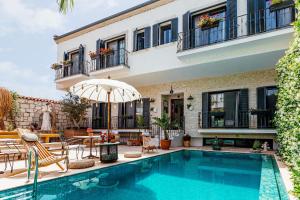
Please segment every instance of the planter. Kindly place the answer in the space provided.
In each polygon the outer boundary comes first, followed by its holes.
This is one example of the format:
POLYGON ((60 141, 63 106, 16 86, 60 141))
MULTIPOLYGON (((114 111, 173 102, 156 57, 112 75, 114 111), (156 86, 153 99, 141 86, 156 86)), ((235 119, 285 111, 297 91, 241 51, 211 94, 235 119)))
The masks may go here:
POLYGON ((87 135, 86 129, 67 129, 65 130, 64 131, 64 135, 66 138, 70 138, 74 136, 83 136, 87 135))
POLYGON ((294 1, 292 0, 282 0, 282 2, 273 4, 269 7, 270 11, 271 12, 272 12, 286 8, 293 6, 294 6, 294 1))
POLYGON ((201 25, 200 27, 202 31, 205 30, 212 29, 210 28, 215 28, 219 26, 219 22, 221 21, 218 20, 216 21, 214 21, 214 22, 201 25))
POLYGON ((171 141, 172 140, 161 140, 160 143, 161 149, 165 150, 169 150, 170 149, 171 141))
POLYGON ((267 110, 252 110, 250 111, 251 115, 265 115, 269 113, 269 111, 267 110))
POLYGON ((186 147, 190 147, 191 145, 191 141, 183 141, 183 146, 186 147))

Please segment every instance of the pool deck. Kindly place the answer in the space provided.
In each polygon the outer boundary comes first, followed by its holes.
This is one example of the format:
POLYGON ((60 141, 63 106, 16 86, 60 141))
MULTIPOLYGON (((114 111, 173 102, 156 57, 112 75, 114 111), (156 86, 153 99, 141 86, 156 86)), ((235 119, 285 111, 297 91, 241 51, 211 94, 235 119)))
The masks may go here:
MULTIPOLYGON (((68 172, 62 172, 56 165, 52 165, 47 167, 40 168, 39 173, 39 177, 38 182, 44 181, 60 177, 67 176, 75 174, 102 168, 120 164, 146 158, 160 155, 185 149, 184 147, 173 148, 167 151, 158 149, 158 152, 143 153, 141 158, 125 158, 123 153, 130 151, 141 151, 141 147, 129 146, 119 145, 119 158, 117 162, 108 164, 104 164, 99 161, 99 159, 95 159, 95 166, 90 168, 84 169, 78 169, 74 170, 70 168, 68 172)), ((27 182, 27 173, 22 174, 11 177, 5 177, 5 175, 0 175, 0 191, 29 184, 32 183, 33 177, 28 184, 27 182)), ((291 193, 293 189, 293 185, 291 179, 291 174, 288 169, 288 168, 284 163, 280 161, 280 158, 276 156, 273 151, 263 152, 266 154, 275 155, 276 160, 284 183, 287 190, 289 194, 290 200, 297 200, 291 193)), ((250 149, 245 148, 241 148, 223 147, 221 151, 222 152, 248 153, 252 153, 250 149)), ((20 169, 25 167, 24 160, 22 161, 16 161, 14 165, 14 169, 20 169)), ((191 147, 190 150, 195 150, 212 151, 210 147, 191 147)), ((75 151, 70 151, 70 161, 76 160, 76 156, 75 151)), ((3 170, 4 168, 4 163, 0 161, 0 169, 3 170)), ((85 149, 84 156, 89 154, 89 149, 85 149)), ((32 172, 32 177, 34 176, 34 172, 32 172)), ((65 167, 64 163, 61 164, 65 167)))

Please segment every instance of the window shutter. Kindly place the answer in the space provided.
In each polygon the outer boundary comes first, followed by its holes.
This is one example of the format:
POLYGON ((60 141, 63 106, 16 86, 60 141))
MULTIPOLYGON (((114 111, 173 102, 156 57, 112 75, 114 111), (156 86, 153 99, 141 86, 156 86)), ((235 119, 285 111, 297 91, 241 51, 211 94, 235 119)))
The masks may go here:
MULTIPOLYGON (((266 87, 261 87, 257 88, 257 109, 260 110, 266 110, 266 87)), ((257 116, 257 128, 263 128, 265 127, 267 123, 266 122, 266 118, 264 114, 258 113, 257 116)))
POLYGON ((226 26, 227 28, 226 33, 227 39, 233 39, 237 37, 237 0, 227 0, 226 11, 226 26))
POLYGON ((133 33, 133 51, 137 51, 137 34, 138 30, 136 29, 133 33))
POLYGON ((69 57, 67 52, 64 52, 64 61, 66 61, 70 58, 67 57, 69 57))
POLYGON ((95 129, 99 129, 100 127, 100 123, 101 119, 100 118, 100 114, 99 110, 100 110, 99 106, 100 105, 96 106, 95 102, 92 107, 92 128, 95 129))
POLYGON ((202 93, 202 128, 209 128, 209 93, 202 93))
POLYGON ((85 73, 84 68, 85 70, 84 65, 84 48, 82 44, 79 46, 79 70, 81 73, 85 73))
POLYGON ((144 34, 145 42, 144 46, 145 50, 146 48, 150 48, 151 46, 151 42, 150 44, 151 38, 151 27, 146 27, 144 30, 144 34))
POLYGON ((238 118, 237 113, 237 106, 236 108, 237 102, 237 91, 234 91, 230 92, 224 92, 224 107, 225 117, 224 115, 225 123, 225 127, 233 127, 238 125, 237 118, 238 118))
POLYGON ((148 98, 144 98, 143 101, 143 110, 144 126, 147 128, 149 128, 150 124, 150 99, 148 98))
POLYGON ((183 44, 182 44, 183 46, 183 50, 189 49, 190 47, 190 15, 191 17, 190 12, 188 12, 183 15, 183 33, 182 37, 183 41, 182 40, 183 44))
POLYGON ((100 68, 100 54, 99 53, 101 40, 99 38, 96 42, 96 55, 97 53, 96 62, 96 70, 99 70, 100 68))
POLYGON ((121 128, 125 128, 124 125, 124 103, 119 103, 118 106, 118 126, 119 130, 121 128))
POLYGON ((239 99, 239 116, 238 114, 239 126, 241 128, 248 128, 249 126, 249 90, 247 89, 242 89, 240 90, 239 99))
POLYGON ((178 37, 178 18, 174 18, 176 19, 172 19, 171 22, 172 36, 172 42, 173 42, 177 41, 178 37))
POLYGON ((159 24, 155 24, 154 26, 153 24, 153 47, 160 45, 159 44, 159 24))
POLYGON ((129 102, 125 103, 125 107, 126 111, 125 113, 126 119, 126 124, 125 128, 134 128, 135 126, 135 116, 136 112, 135 107, 136 109, 135 102, 134 100, 133 102, 129 102))

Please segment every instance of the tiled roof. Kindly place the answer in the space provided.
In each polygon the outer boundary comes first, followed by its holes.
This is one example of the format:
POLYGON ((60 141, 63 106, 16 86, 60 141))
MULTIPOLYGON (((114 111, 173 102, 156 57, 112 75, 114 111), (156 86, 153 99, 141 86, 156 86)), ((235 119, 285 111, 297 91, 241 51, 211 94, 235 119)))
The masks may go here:
POLYGON ((60 101, 48 99, 37 98, 33 97, 23 96, 19 96, 20 99, 24 99, 29 100, 42 102, 53 103, 62 103, 60 101))

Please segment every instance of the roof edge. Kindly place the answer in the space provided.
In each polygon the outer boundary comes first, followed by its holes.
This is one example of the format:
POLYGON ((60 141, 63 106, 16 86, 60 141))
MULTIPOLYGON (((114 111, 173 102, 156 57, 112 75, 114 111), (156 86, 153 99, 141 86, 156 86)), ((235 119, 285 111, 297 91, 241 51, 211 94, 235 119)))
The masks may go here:
MULTIPOLYGON (((72 35, 88 29, 108 21, 114 19, 123 15, 128 14, 139 9, 143 8, 155 3, 160 2, 161 2, 161 5, 159 4, 157 7, 161 6, 171 2, 175 0, 150 0, 143 3, 130 8, 112 15, 96 21, 94 22, 66 33, 61 35, 54 35, 53 37, 54 41, 58 44, 58 43, 63 42, 61 40, 72 35)), ((141 13, 147 11, 145 10, 146 11, 141 11, 141 13)), ((132 16, 133 16, 137 14, 133 14, 132 16)), ((128 17, 124 18, 124 19, 128 18, 128 17)), ((70 39, 73 38, 72 36, 70 39)), ((91 31, 86 31, 89 32, 91 31)), ((112 23, 114 23, 113 21, 112 23)), ((108 25, 107 23, 106 25, 108 25)))

